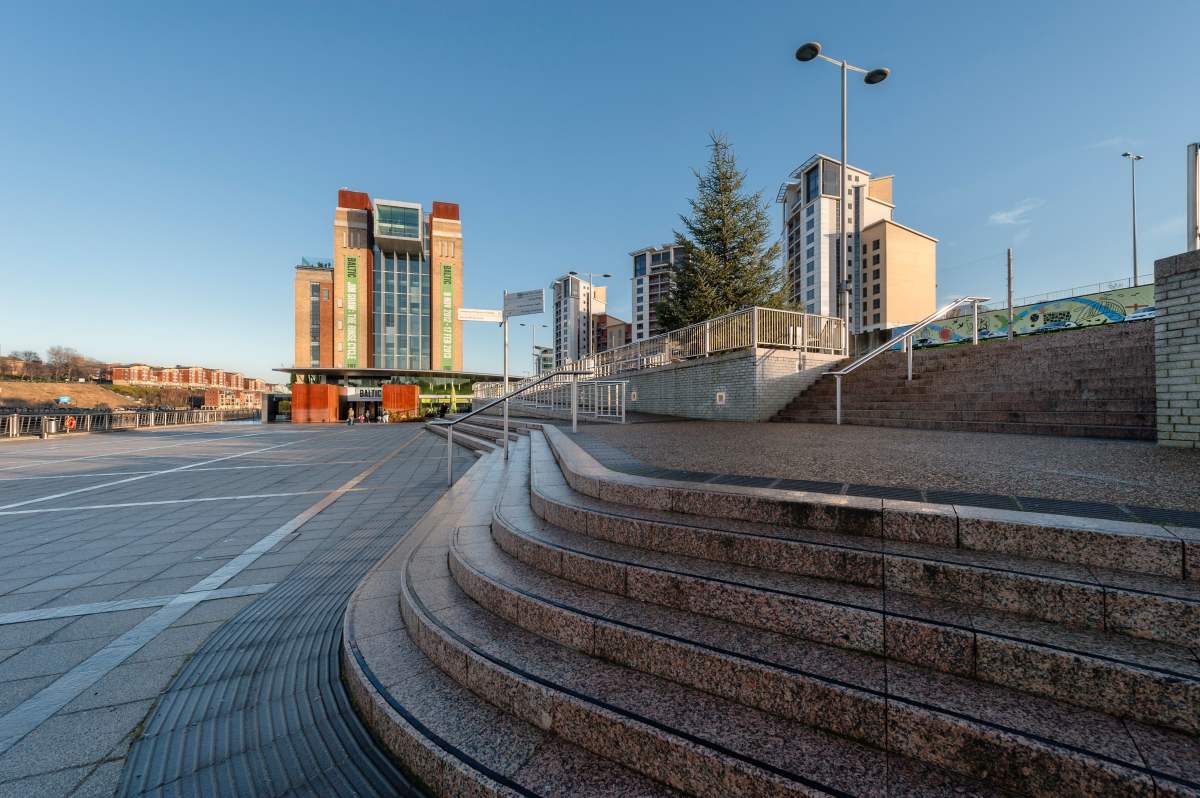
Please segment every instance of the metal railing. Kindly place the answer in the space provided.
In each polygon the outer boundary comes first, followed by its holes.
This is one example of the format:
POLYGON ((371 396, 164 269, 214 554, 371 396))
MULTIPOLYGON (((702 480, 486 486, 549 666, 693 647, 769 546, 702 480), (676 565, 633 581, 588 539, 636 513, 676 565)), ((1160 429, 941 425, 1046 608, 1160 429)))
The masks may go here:
MULTIPOLYGON (((1112 291, 1135 286, 1133 279, 1128 277, 1118 279, 1021 297, 1014 300, 1014 306, 1030 304, 1112 291)), ((1139 275, 1138 286, 1154 285, 1154 273, 1146 275, 1139 275)))
POLYGON ((911 382, 913 371, 913 337, 930 323, 946 316, 959 307, 968 303, 972 304, 973 327, 972 344, 977 345, 979 341, 979 326, 978 319, 980 302, 989 301, 990 297, 969 296, 954 300, 913 325, 900 335, 885 342, 843 368, 826 372, 824 376, 833 376, 836 380, 836 407, 835 418, 836 424, 841 424, 841 407, 842 379, 876 357, 892 349, 900 342, 907 355, 907 380, 911 382))
POLYGON ((524 381, 515 388, 485 404, 453 419, 441 419, 430 422, 433 426, 446 426, 447 438, 447 473, 448 485, 453 485, 453 432, 456 425, 503 402, 503 444, 504 458, 508 460, 509 448, 509 403, 513 397, 551 380, 571 377, 572 432, 577 432, 578 412, 578 376, 589 376, 591 372, 580 370, 565 371, 561 370, 547 374, 524 381))
POLYGON ((843 319, 793 311, 761 307, 750 307, 667 333, 589 356, 568 364, 567 368, 583 368, 602 378, 627 372, 659 367, 673 363, 723 352, 754 347, 780 348, 816 353, 844 356, 848 350, 843 319))
MULTIPOLYGON (((510 405, 545 412, 561 411, 566 413, 571 411, 571 391, 575 390, 576 414, 590 417, 594 420, 624 423, 626 419, 626 407, 625 403, 627 382, 622 380, 579 380, 568 375, 577 373, 556 371, 518 382, 513 392, 523 391, 510 400, 510 405)), ((497 399, 503 397, 503 385, 498 382, 474 384, 474 399, 497 399)), ((592 372, 582 371, 589 376, 592 372)))
POLYGON ((7 413, 0 410, 0 439, 27 436, 45 436, 67 434, 74 432, 107 432, 143 428, 257 419, 261 412, 256 409, 233 410, 139 411, 100 413, 67 412, 27 413, 7 413))

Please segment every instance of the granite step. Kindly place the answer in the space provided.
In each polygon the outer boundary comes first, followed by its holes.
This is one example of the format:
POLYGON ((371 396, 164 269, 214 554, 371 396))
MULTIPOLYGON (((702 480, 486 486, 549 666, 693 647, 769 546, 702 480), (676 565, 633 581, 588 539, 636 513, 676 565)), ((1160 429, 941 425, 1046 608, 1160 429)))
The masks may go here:
MULTIPOLYGON (((1200 555, 1200 530, 1061 515, 739 486, 691 483, 630 475, 604 467, 559 429, 548 426, 541 435, 533 435, 534 473, 553 485, 560 477, 576 493, 626 508, 625 513, 664 510, 691 516, 693 526, 708 527, 711 519, 746 521, 800 530, 838 533, 997 554, 1105 569, 1115 569, 1188 582, 1179 597, 1186 598, 1200 577, 1200 555), (549 446, 549 456, 541 446, 542 435, 549 446)), ((1188 626, 1185 645, 1200 645, 1196 626, 1188 626)))
MULTIPOLYGON (((1094 711, 880 658, 820 645, 582 587, 510 558, 478 530, 463 531, 451 553, 452 569, 461 588, 514 624, 592 655, 799 722, 1025 794, 1134 794, 1155 779, 1184 790, 1199 788, 1161 756, 1148 763, 1136 743, 1166 738, 1200 762, 1200 746, 1194 737, 1121 720, 1094 711)), ((492 532, 500 540, 500 524, 492 532)))
MULTIPOLYGON (((1064 436, 1132 440, 1155 440, 1156 434, 1155 427, 1103 427, 1069 424, 1033 424, 1002 422, 974 422, 932 421, 918 418, 908 419, 878 419, 871 416, 851 418, 844 413, 842 423, 854 425, 984 433, 1064 436)), ((835 414, 831 411, 827 414, 819 413, 804 417, 787 415, 774 417, 773 421, 784 423, 808 423, 835 424, 835 414)))
POLYGON ((574 492, 554 470, 542 437, 534 436, 533 452, 547 467, 536 471, 530 499, 537 515, 560 528, 598 540, 657 552, 876 588, 884 586, 906 593, 1050 622, 1185 645, 1200 639, 1200 583, 990 552, 972 551, 928 543, 899 541, 842 533, 698 517, 667 511, 643 510, 599 500, 574 492))
MULTIPOLYGON (((342 672, 353 705, 382 746, 414 776, 428 794, 443 796, 552 797, 629 795, 639 798, 679 798, 680 793, 571 743, 546 730, 500 710, 448 676, 424 654, 404 626, 399 603, 402 580, 418 539, 426 535, 431 523, 415 529, 363 579, 349 602, 343 625, 342 672)), ((452 509, 482 496, 479 520, 485 520, 491 504, 481 484, 480 463, 430 512, 467 521, 452 509)))
MULTIPOLYGON (((455 435, 464 432, 475 437, 482 438, 498 443, 503 441, 503 428, 489 425, 475 423, 474 417, 472 420, 460 423, 455 426, 455 435)), ((527 430, 510 427, 509 434, 510 442, 518 439, 521 434, 527 434, 527 430)))
MULTIPOLYGON (((439 577, 412 581, 402 599, 406 623, 428 656, 447 673, 506 712, 685 793, 698 796, 937 795, 1000 796, 1000 792, 965 777, 897 755, 635 669, 623 667, 525 629, 483 606, 499 610, 492 595, 475 601, 439 570, 439 577)), ((462 561, 453 552, 472 547, 471 539, 452 547, 449 567, 463 580, 462 561)), ((486 527, 459 528, 457 535, 489 534, 486 527)))
POLYGON ((862 587, 672 555, 657 554, 592 539, 545 522, 514 501, 500 508, 492 527, 496 540, 507 553, 525 563, 580 584, 635 599, 855 651, 890 658, 1188 732, 1200 732, 1200 663, 1188 648, 1061 626, 878 587, 862 587))
MULTIPOLYGON (((478 455, 489 453, 497 448, 496 441, 456 429, 454 435, 455 444, 461 446, 478 455)), ((443 438, 447 436, 446 426, 427 423, 423 426, 426 431, 443 438)))

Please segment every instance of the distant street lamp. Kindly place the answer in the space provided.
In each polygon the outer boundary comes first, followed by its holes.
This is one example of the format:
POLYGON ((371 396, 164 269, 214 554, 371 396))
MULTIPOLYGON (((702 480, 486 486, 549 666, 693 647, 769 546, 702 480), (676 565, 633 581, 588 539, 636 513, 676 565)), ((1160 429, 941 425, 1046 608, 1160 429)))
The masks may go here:
POLYGON ((593 353, 593 349, 594 337, 592 327, 593 323, 592 304, 592 299, 594 288, 593 281, 594 277, 598 276, 602 279, 610 278, 614 275, 607 273, 596 275, 591 272, 568 271, 568 275, 577 277, 583 274, 587 274, 589 287, 587 299, 587 352, 586 357, 590 357, 593 353))
POLYGON ((849 352, 849 338, 851 305, 850 286, 852 276, 849 270, 848 239, 846 230, 848 209, 847 188, 847 70, 864 74, 864 82, 869 85, 881 83, 889 76, 890 70, 886 68, 866 69, 850 64, 846 61, 831 58, 821 53, 822 46, 819 42, 811 41, 796 49, 795 58, 801 62, 808 62, 818 58, 839 66, 841 74, 841 163, 839 183, 840 237, 837 280, 842 298, 842 310, 846 351, 849 352))
POLYGON ((536 330, 539 328, 548 328, 548 325, 544 324, 527 323, 521 322, 518 326, 531 328, 531 343, 534 360, 534 375, 540 372, 540 357, 537 350, 536 339, 536 330))
POLYGON ((1138 286, 1138 263, 1137 240, 1136 195, 1136 163, 1144 158, 1143 156, 1129 152, 1124 152, 1121 156, 1129 160, 1131 168, 1131 199, 1132 233, 1133 277, 1133 286, 1138 286))

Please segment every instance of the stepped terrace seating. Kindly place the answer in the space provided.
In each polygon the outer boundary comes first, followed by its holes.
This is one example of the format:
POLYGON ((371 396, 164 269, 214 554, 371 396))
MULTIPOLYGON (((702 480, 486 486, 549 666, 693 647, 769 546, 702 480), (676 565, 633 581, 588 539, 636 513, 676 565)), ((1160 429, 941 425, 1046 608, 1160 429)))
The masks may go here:
POLYGON ((516 422, 506 462, 492 420, 471 424, 480 459, 359 586, 345 615, 343 669, 354 705, 381 742, 431 793, 446 796, 747 796, 874 795, 1199 796, 1200 780, 1200 530, 772 489, 676 482, 622 474, 602 467, 557 427, 516 422))

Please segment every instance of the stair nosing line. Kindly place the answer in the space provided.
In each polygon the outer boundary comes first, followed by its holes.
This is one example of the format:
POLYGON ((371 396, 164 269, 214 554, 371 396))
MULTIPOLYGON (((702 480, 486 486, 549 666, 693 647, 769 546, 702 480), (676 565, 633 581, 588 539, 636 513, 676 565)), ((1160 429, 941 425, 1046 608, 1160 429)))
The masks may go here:
MULTIPOLYGON (((929 624, 929 619, 898 612, 886 612, 869 607, 852 604, 834 599, 821 598, 764 586, 753 585, 710 576, 703 576, 642 563, 632 563, 598 554, 582 551, 534 536, 545 545, 585 557, 655 571, 747 589, 757 590, 860 611, 881 612, 887 616, 929 624)), ((1019 643, 1041 647, 1064 653, 1078 655, 1196 682, 1198 677, 1154 666, 1130 662, 1106 655, 1072 649, 1053 644, 1030 640, 989 630, 982 633, 988 636, 1019 643)), ((937 625, 978 635, 978 629, 946 621, 937 625)), ((1107 595, 1107 591, 1102 591, 1102 595, 1107 595)), ((821 577, 805 577, 817 579, 821 577)))
MULTIPOLYGON (((674 729, 660 722, 642 716, 524 670, 483 650, 448 626, 428 610, 424 603, 411 587, 411 581, 406 579, 404 588, 408 597, 429 621, 473 653, 512 673, 548 689, 559 692, 596 707, 690 742, 771 773, 775 775, 840 798, 855 798, 854 795, 776 766, 739 753, 680 729, 674 729)), ((406 575, 411 564, 411 560, 406 566, 406 575)))
MULTIPOLYGON (((599 510, 583 505, 570 505, 593 515, 605 515, 620 519, 681 527, 702 532, 717 532, 750 538, 800 544, 903 559, 920 562, 931 562, 943 565, 989 571, 1001 574, 1011 574, 1072 584, 1107 591, 1109 586, 1066 576, 1051 576, 985 564, 965 564, 946 559, 858 547, 847 543, 815 542, 775 536, 754 532, 713 528, 680 521, 664 522, 649 518, 606 510, 599 510)), ((1175 596, 1168 593, 1160 593, 1136 587, 1119 587, 1113 586, 1112 590, 1169 599, 1192 604, 1200 604, 1200 600, 1175 596)), ((540 488, 531 485, 531 489, 539 495, 543 500, 562 503, 546 495, 540 488)), ((1060 563, 1048 561, 1060 565, 1076 565, 1080 567, 1100 567, 1077 563, 1060 563)), ((955 546, 957 550, 967 552, 976 551, 955 546)), ((980 551, 981 554, 991 554, 999 552, 980 551)), ((872 538, 887 542, 888 538, 872 538)), ((890 541, 901 545, 906 541, 890 541)), ((1153 574, 1138 574, 1146 576, 1156 576, 1153 574)))
MULTIPOLYGON (((769 662, 740 653, 727 651, 716 646, 637 626, 624 621, 608 618, 543 597, 509 584, 502 579, 483 574, 472 563, 467 563, 477 574, 528 597, 593 619, 676 641, 747 661, 776 668, 819 681, 882 698, 886 701, 895 701, 926 710, 985 726, 995 730, 1020 736, 1057 748, 1063 749, 1117 766, 1136 770, 1147 776, 1168 778, 1188 787, 1200 787, 1200 783, 1183 780, 1141 765, 1121 761, 1104 754, 1080 748, 1072 744, 1052 740, 1033 733, 1012 728, 984 719, 976 718, 954 710, 949 710, 900 696, 893 696, 875 689, 844 683, 832 678, 799 670, 790 666, 769 662)), ((498 507, 497 514, 504 518, 498 507)))
POLYGON ((367 663, 356 642, 352 639, 349 643, 350 652, 370 683, 387 703, 394 710, 421 734, 451 756, 498 783, 528 798, 542 798, 539 794, 531 791, 506 776, 493 770, 435 733, 409 712, 381 682, 367 663))

